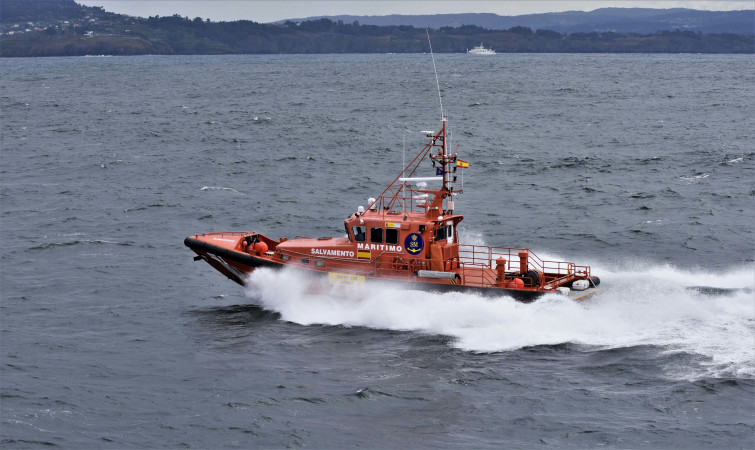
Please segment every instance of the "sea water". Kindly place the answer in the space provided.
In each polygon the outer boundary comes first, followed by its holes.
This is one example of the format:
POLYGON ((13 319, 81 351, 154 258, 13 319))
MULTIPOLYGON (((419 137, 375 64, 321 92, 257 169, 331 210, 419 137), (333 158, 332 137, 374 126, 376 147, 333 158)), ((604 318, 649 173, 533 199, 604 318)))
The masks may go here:
POLYGON ((454 149, 471 165, 463 173, 463 193, 455 198, 457 212, 466 215, 459 232, 466 243, 531 248, 538 256, 587 264, 603 281, 601 294, 579 303, 548 295, 531 304, 461 293, 429 294, 378 284, 311 293, 304 274, 259 270, 242 288, 201 262, 194 262, 182 238, 206 231, 255 230, 271 236, 341 236, 344 218, 379 193, 427 140, 423 130, 438 130, 441 114, 430 55, 143 56, 0 60, 2 253, 0 323, 0 441, 5 448, 51 445, 66 447, 473 447, 749 448, 755 445, 755 251, 753 241, 755 69, 750 55, 498 55, 489 58, 436 54, 442 99, 454 149), (729 289, 711 296, 694 285, 729 289))

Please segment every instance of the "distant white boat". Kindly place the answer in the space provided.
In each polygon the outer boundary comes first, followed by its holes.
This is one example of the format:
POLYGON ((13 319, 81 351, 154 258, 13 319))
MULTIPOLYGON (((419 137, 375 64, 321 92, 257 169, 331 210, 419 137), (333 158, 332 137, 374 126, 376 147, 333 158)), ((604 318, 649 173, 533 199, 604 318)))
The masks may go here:
POLYGON ((476 46, 472 49, 467 51, 469 54, 484 55, 492 55, 497 53, 492 49, 493 48, 489 49, 484 47, 482 43, 478 46, 476 46))

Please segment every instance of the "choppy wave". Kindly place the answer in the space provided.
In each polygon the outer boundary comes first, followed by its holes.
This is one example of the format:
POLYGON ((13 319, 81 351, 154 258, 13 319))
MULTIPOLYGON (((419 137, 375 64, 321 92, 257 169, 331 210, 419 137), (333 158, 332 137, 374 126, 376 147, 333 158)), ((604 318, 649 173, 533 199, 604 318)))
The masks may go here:
POLYGON ((577 303, 558 295, 548 295, 531 304, 523 304, 506 297, 492 299, 469 293, 438 294, 405 290, 386 284, 329 287, 325 292, 312 293, 311 280, 304 274, 291 271, 258 270, 251 275, 247 292, 269 310, 280 313, 282 319, 304 325, 319 324, 368 327, 377 329, 406 330, 450 336, 454 347, 473 352, 495 352, 515 350, 532 346, 573 343, 600 350, 650 345, 663 347, 664 352, 682 352, 698 356, 695 367, 666 367, 669 376, 694 379, 710 376, 755 377, 755 351, 751 345, 755 336, 755 299, 753 293, 753 268, 749 267, 722 274, 681 271, 670 266, 616 271, 600 270, 603 292, 588 303, 577 303), (739 288, 728 295, 708 295, 688 287, 701 285, 725 288, 739 288))
POLYGON ((219 186, 204 186, 199 190, 204 191, 227 191, 232 192, 236 194, 243 195, 243 193, 234 188, 219 186))
POLYGON ((128 241, 115 241, 99 239, 80 239, 62 242, 49 242, 28 248, 30 250, 45 250, 60 247, 64 247, 80 245, 105 245, 128 246, 134 245, 134 242, 128 241))

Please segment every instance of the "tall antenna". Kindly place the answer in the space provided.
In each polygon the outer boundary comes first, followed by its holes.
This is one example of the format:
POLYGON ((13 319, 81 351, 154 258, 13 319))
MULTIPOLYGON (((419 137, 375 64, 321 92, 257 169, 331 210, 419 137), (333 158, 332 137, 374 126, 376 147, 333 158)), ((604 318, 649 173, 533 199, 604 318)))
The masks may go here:
POLYGON ((402 137, 402 142, 403 146, 402 151, 402 162, 401 173, 403 173, 406 167, 405 162, 405 140, 406 130, 403 130, 402 137))
POLYGON ((428 28, 426 28, 426 31, 432 59, 434 70, 436 80, 436 84, 438 92, 441 114, 441 120, 444 120, 443 108, 442 103, 441 93, 439 85, 437 70, 432 49, 428 28))

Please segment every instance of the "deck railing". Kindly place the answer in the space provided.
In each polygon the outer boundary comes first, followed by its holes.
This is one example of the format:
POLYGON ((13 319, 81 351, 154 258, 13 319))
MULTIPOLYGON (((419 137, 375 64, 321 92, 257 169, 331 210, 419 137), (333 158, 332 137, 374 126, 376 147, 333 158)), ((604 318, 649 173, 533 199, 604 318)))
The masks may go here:
POLYGON ((578 266, 571 262, 543 260, 530 250, 517 248, 494 247, 464 244, 459 244, 459 259, 462 267, 467 265, 492 269, 497 267, 496 260, 502 258, 506 259, 506 272, 522 273, 532 269, 538 270, 544 273, 560 277, 573 275, 582 276, 590 276, 590 270, 589 266, 578 266), (528 267, 521 267, 521 260, 518 253, 523 250, 527 250, 528 254, 527 259, 528 267))
MULTIPOLYGON (((455 272, 461 276, 464 284, 474 286, 493 286, 501 284, 497 262, 501 258, 506 259, 506 265, 503 271, 506 275, 506 280, 521 278, 527 286, 556 286, 571 280, 590 276, 590 266, 578 266, 571 262, 544 260, 528 249, 527 266, 522 268, 519 253, 525 249, 462 244, 458 244, 458 264, 448 264, 444 271, 455 272), (542 273, 537 283, 524 273, 533 269, 542 273)), ((309 264, 314 260, 330 261, 342 264, 338 269, 368 274, 404 278, 412 278, 418 270, 429 270, 430 260, 422 258, 411 258, 402 253, 382 252, 369 259, 357 259, 345 257, 325 256, 287 250, 284 252, 291 258, 301 258, 297 263, 309 264)), ((314 270, 327 271, 329 266, 314 270)))

